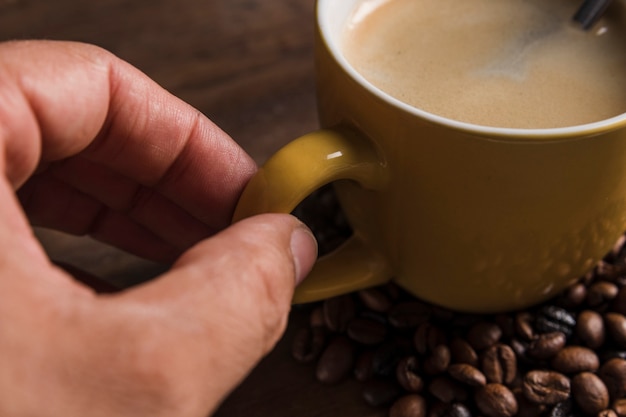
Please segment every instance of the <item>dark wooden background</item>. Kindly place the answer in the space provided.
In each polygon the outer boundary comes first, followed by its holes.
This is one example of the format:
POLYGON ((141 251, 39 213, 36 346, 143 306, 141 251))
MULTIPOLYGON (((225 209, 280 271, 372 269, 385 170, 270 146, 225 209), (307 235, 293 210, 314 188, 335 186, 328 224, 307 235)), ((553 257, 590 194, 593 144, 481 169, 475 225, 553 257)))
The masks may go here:
MULTIPOLYGON (((0 40, 31 38, 65 39, 94 43, 111 51, 141 69, 165 88, 193 105, 218 124, 236 140, 260 163, 285 143, 317 127, 314 90, 313 53, 314 0, 0 0, 0 40)), ((371 417, 384 415, 384 410, 372 410, 363 404, 355 382, 348 382, 335 387, 322 386, 314 381, 312 367, 299 365, 290 358, 290 341, 294 330, 305 318, 301 311, 293 311, 286 334, 276 348, 226 401, 216 415, 222 417, 293 417, 371 417)), ((122 285, 149 279, 159 273, 160 267, 84 238, 74 238, 39 229, 37 234, 53 259, 64 261, 122 285)))

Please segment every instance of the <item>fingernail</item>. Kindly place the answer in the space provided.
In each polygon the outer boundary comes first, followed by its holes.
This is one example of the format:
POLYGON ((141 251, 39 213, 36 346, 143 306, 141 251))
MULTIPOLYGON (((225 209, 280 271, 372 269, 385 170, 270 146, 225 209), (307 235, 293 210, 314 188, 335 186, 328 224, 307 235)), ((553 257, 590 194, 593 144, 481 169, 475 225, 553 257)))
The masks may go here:
POLYGON ((314 264, 317 258, 317 243, 315 238, 309 228, 303 224, 300 226, 295 228, 291 236, 290 247, 294 259, 296 278, 296 285, 303 281, 310 271, 314 264))

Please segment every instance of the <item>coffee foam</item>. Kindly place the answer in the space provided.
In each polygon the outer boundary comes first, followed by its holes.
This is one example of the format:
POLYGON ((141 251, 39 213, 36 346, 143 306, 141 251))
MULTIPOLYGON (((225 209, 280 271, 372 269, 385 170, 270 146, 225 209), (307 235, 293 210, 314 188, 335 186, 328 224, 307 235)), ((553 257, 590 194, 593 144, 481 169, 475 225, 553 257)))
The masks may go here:
POLYGON ((572 26, 569 21, 577 5, 568 0, 556 0, 548 2, 541 0, 466 0, 461 3, 455 0, 379 0, 374 3, 365 1, 354 15, 359 17, 347 26, 343 49, 347 59, 367 80, 389 94, 413 106, 445 117, 487 126, 526 128, 545 128, 569 126, 593 122, 618 115, 626 110, 626 49, 625 22, 604 21, 597 31, 589 33, 572 26))

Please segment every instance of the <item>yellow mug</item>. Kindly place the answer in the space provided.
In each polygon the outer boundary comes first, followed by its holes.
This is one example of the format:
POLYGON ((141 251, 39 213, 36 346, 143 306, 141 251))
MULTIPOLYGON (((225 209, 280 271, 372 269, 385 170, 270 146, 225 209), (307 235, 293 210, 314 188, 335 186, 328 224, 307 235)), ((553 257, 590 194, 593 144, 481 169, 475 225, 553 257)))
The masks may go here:
POLYGON ((315 301, 383 283, 392 280, 422 300, 460 311, 487 313, 524 308, 550 298, 587 272, 609 249, 626 228, 626 114, 600 122, 575 127, 548 129, 511 129, 477 126, 439 117, 404 104, 371 85, 347 63, 338 45, 343 25, 358 0, 318 0, 317 9, 316 60, 319 113, 322 129, 290 142, 269 159, 248 184, 237 206, 233 221, 262 212, 291 212, 304 198, 322 185, 333 182, 340 202, 355 234, 335 251, 319 259, 309 277, 296 290, 294 303, 315 301))

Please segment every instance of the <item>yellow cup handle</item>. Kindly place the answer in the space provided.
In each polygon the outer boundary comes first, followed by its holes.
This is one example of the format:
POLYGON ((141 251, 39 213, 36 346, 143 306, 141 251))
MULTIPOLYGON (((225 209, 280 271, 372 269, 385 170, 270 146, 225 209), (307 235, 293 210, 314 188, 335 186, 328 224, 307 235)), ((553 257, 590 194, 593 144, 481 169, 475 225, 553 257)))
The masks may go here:
MULTIPOLYGON (((314 191, 324 185, 337 180, 353 180, 366 189, 380 189, 387 181, 388 174, 383 161, 366 138, 351 130, 339 129, 323 129, 303 136, 287 144, 269 159, 249 182, 241 196, 233 217, 233 222, 254 215, 267 212, 290 213, 303 200, 314 191)), ((320 300, 384 283, 391 279, 391 270, 386 259, 355 232, 344 244, 334 251, 318 259, 311 273, 296 289, 293 302, 302 303, 320 300)))

